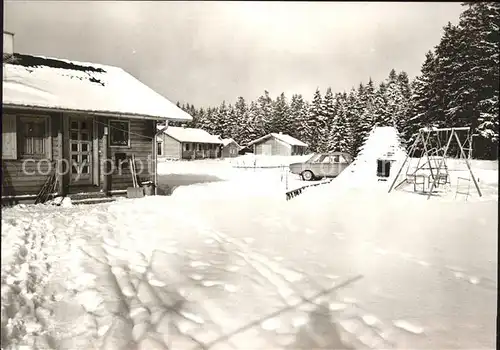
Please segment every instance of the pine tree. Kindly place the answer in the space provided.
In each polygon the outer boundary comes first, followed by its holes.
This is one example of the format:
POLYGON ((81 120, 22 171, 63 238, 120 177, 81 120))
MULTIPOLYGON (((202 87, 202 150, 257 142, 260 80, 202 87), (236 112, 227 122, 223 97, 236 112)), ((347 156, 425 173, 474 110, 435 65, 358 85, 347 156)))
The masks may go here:
POLYGON ((227 110, 226 119, 223 124, 225 126, 222 128, 222 132, 220 135, 221 138, 232 138, 235 133, 236 133, 238 125, 237 123, 235 107, 231 104, 229 104, 227 110))
POLYGON ((211 134, 215 134, 217 131, 217 120, 218 112, 217 108, 209 107, 206 111, 205 116, 203 119, 203 129, 211 134))
POLYGON ((356 131, 357 135, 357 148, 356 153, 359 152, 370 132, 374 126, 374 97, 375 93, 374 84, 371 78, 370 79, 366 86, 360 85, 360 88, 358 92, 358 99, 360 113, 358 123, 358 128, 356 131))
POLYGON ((320 151, 320 148, 324 148, 323 141, 323 135, 327 129, 326 122, 324 114, 324 109, 323 100, 319 88, 315 92, 309 113, 308 126, 308 133, 307 137, 310 148, 314 151, 320 151))
POLYGON ((393 120, 390 113, 388 100, 390 99, 387 86, 383 81, 377 90, 374 95, 373 106, 373 122, 375 126, 393 126, 393 120))
MULTIPOLYGON (((412 84, 412 89, 413 93, 410 108, 410 117, 403 131, 404 138, 406 141, 409 148, 415 141, 416 134, 420 128, 426 127, 436 122, 435 116, 437 115, 436 109, 438 108, 436 101, 437 92, 434 91, 435 85, 434 81, 436 66, 436 61, 433 53, 430 51, 426 53, 426 58, 421 69, 421 75, 416 78, 412 84)), ((420 148, 416 148, 416 156, 423 150, 420 148)))
POLYGON ((270 133, 272 128, 273 106, 273 102, 267 90, 265 90, 263 95, 258 98, 257 102, 259 115, 259 119, 262 124, 260 128, 264 133, 264 135, 270 133))
POLYGON ((345 107, 347 124, 348 125, 349 143, 349 152, 352 156, 356 156, 356 151, 358 147, 359 139, 357 132, 360 128, 359 123, 359 116, 356 109, 357 99, 357 94, 356 89, 352 88, 348 95, 344 93, 347 103, 345 107))
POLYGON ((289 107, 284 93, 281 93, 273 104, 273 117, 271 122, 270 131, 273 132, 281 132, 287 134, 290 132, 290 125, 288 115, 289 117, 289 107))
POLYGON ((228 118, 228 106, 224 100, 218 108, 218 109, 214 111, 213 119, 213 123, 212 134, 221 136, 225 133, 225 129, 227 129, 228 123, 227 124, 228 118))
POLYGON ((407 124, 410 117, 410 111, 412 92, 410 82, 407 73, 402 70, 398 75, 397 80, 402 98, 400 109, 400 113, 399 117, 395 122, 397 130, 401 133, 407 124))
POLYGON ((462 86, 464 82, 457 82, 454 77, 459 73, 457 63, 461 60, 459 56, 463 54, 461 47, 465 39, 462 33, 458 27, 449 23, 443 28, 444 32, 440 42, 437 46, 435 52, 436 64, 433 83, 434 83, 434 90, 436 94, 433 121, 433 125, 445 126, 462 126, 467 125, 469 121, 463 116, 458 115, 449 109, 452 105, 451 93, 453 89, 458 88, 457 83, 462 86))
POLYGON ((289 117, 290 118, 292 127, 289 133, 292 136, 307 143, 309 141, 308 137, 309 133, 308 124, 308 105, 307 103, 300 94, 296 94, 291 97, 289 117))
POLYGON ((390 120, 385 120, 384 123, 387 126, 396 126, 401 124, 405 117, 405 107, 404 98, 400 83, 396 72, 393 68, 389 74, 387 81, 387 87, 386 91, 387 101, 387 112, 390 120))
POLYGON ((242 140, 245 124, 247 120, 248 116, 248 108, 246 102, 244 98, 240 96, 237 101, 235 105, 235 124, 232 133, 232 138, 236 140, 239 144, 242 140))
POLYGON ((206 130, 207 122, 207 114, 204 108, 200 108, 197 113, 197 118, 195 127, 198 128, 205 130, 206 130))
POLYGON ((336 113, 333 119, 332 125, 329 131, 328 146, 328 151, 336 151, 349 153, 351 152, 352 132, 351 134, 348 118, 346 105, 347 105, 347 94, 337 94, 335 97, 335 109, 336 113))
POLYGON ((334 97, 333 93, 330 87, 328 87, 323 100, 323 117, 325 125, 324 125, 320 139, 320 147, 319 147, 321 151, 327 151, 330 147, 330 132, 333 125, 335 121, 336 115, 336 106, 337 108, 336 99, 337 96, 334 97))
POLYGON ((259 108, 256 102, 252 101, 249 107, 245 118, 242 123, 242 126, 240 134, 239 144, 243 146, 247 145, 250 142, 262 136, 263 136, 263 131, 261 128, 262 124, 259 118, 259 108))
POLYGON ((496 2, 471 2, 463 4, 468 8, 461 15, 456 35, 460 40, 457 44, 460 55, 456 56, 453 62, 454 74, 451 78, 449 94, 451 98, 446 110, 448 117, 472 128, 477 135, 474 141, 476 150, 475 156, 493 159, 498 157, 498 123, 499 103, 498 99, 500 79, 499 72, 500 16, 500 4, 496 2))

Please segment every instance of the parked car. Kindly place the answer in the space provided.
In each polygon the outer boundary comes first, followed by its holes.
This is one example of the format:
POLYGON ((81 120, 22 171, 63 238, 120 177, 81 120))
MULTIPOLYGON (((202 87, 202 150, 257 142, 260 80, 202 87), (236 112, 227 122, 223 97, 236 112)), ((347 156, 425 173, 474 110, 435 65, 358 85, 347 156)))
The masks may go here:
POLYGON ((324 177, 336 177, 352 162, 352 158, 349 154, 342 152, 331 152, 327 153, 316 153, 306 161, 302 163, 294 163, 289 165, 290 172, 301 176, 303 180, 309 181, 316 179, 320 179, 324 177))

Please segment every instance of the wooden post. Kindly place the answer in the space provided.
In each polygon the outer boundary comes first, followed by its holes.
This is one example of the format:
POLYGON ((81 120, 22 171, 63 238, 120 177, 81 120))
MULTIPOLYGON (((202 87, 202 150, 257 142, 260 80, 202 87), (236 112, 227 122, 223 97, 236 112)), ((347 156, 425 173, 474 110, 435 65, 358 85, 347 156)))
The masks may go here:
MULTIPOLYGON (((420 132, 419 132, 417 137, 411 147, 403 163, 400 168, 391 185, 389 189, 388 193, 390 193, 394 187, 394 185, 399 177, 406 163, 410 157, 419 140, 421 135, 420 132)), ((398 186, 400 185, 399 183, 398 186)))
MULTIPOLYGON (((452 139, 454 134, 456 134, 456 133, 452 128, 450 137, 449 139, 444 150, 443 156, 439 163, 439 165, 437 171, 438 174, 445 159, 452 139)), ((438 176, 437 176, 433 178, 433 180, 432 185, 431 185, 427 199, 430 199, 431 195, 436 183, 439 179, 438 180, 438 176)))
POLYGON ((480 197, 482 197, 482 195, 481 191, 477 182, 470 166, 469 160, 465 154, 461 143, 457 134, 455 132, 455 137, 459 145, 461 155, 465 160, 466 164, 471 176, 477 190, 480 197))
POLYGON ((70 115, 63 114, 62 117, 62 153, 65 165, 65 168, 63 174, 63 182, 62 180, 63 188, 63 193, 66 195, 69 191, 69 187, 71 183, 71 178, 72 170, 71 166, 70 143, 70 115))
POLYGON ((102 143, 102 156, 101 158, 104 163, 103 176, 103 192, 107 195, 109 195, 110 190, 109 175, 109 170, 110 166, 108 156, 108 127, 104 126, 103 136, 102 143))
POLYGON ((65 156, 64 158, 63 135, 63 120, 64 116, 62 112, 59 119, 57 131, 58 132, 57 137, 58 152, 59 156, 57 160, 57 166, 56 164, 57 173, 58 189, 59 195, 63 196, 65 195, 64 176, 64 171, 69 169, 64 169, 64 162, 65 156))

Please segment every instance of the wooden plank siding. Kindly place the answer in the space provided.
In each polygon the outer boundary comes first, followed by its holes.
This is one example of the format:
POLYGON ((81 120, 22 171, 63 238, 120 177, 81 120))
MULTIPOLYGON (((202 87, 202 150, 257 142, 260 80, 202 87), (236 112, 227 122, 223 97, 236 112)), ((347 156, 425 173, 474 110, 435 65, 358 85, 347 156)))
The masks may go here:
POLYGON ((222 155, 222 156, 226 158, 239 156, 238 155, 239 147, 233 142, 223 148, 222 155))
POLYGON ((164 133, 163 133, 158 136, 162 139, 162 148, 163 146, 161 158, 177 159, 181 159, 182 149, 182 144, 168 135, 164 133))
MULTIPOLYGON (((33 117, 40 116, 47 116, 49 121, 49 139, 51 158, 46 160, 28 161, 19 154, 20 147, 18 147, 18 159, 2 159, 2 203, 8 197, 32 195, 37 195, 49 176, 49 170, 54 169, 60 160, 65 159, 70 160, 70 149, 69 120, 72 115, 60 112, 42 112, 3 108, 3 113, 12 115, 33 117)), ((156 131, 156 121, 140 119, 110 118, 112 119, 127 120, 130 124, 130 146, 116 147, 108 147, 107 153, 103 149, 104 126, 109 128, 109 117, 93 116, 94 123, 93 132, 97 138, 93 143, 93 157, 97 161, 91 165, 98 164, 97 169, 94 169, 92 185, 85 187, 87 191, 100 191, 104 184, 105 164, 103 157, 106 153, 109 159, 115 164, 117 154, 124 153, 126 157, 135 156, 138 174, 141 181, 152 180, 155 169, 154 164, 154 150, 153 141, 156 131)), ((110 190, 124 190, 132 185, 132 179, 130 170, 128 166, 120 172, 119 168, 114 166, 113 173, 109 176, 110 184, 110 190)), ((70 174, 65 174, 59 191, 64 194, 71 193, 72 188, 82 187, 76 184, 72 185, 70 181, 70 174)), ((21 138, 18 133, 17 142, 22 142, 21 138)))
MULTIPOLYGON (((117 155, 124 154, 126 158, 130 157, 134 155, 136 159, 136 164, 138 175, 141 181, 146 181, 153 180, 154 168, 153 140, 156 129, 156 125, 155 121, 149 120, 127 119, 130 123, 130 146, 108 147, 108 156, 113 166, 112 172, 109 176, 110 186, 110 190, 123 190, 133 185, 131 173, 128 162, 122 162, 122 166, 117 159, 117 155)), ((97 130, 99 142, 99 148, 102 149, 104 131, 104 127, 109 125, 109 119, 115 119, 106 117, 99 117, 97 130)), ((105 161, 100 158, 100 183, 104 183, 105 167, 105 161)))
MULTIPOLYGON (((48 131, 50 152, 49 153, 50 159, 38 159, 35 161, 29 161, 27 157, 20 154, 20 150, 19 143, 23 141, 20 137, 17 137, 18 148, 17 159, 2 159, 2 197, 7 196, 13 196, 37 194, 41 189, 48 177, 51 170, 56 166, 57 160, 61 158, 58 135, 58 132, 61 127, 62 114, 57 112, 46 113, 48 112, 39 113, 32 111, 21 110, 8 108, 3 108, 2 113, 14 115, 19 119, 19 117, 34 117, 47 116, 49 125, 48 131)), ((17 129, 20 126, 18 122, 17 129)), ((19 134, 19 129, 16 133, 19 134)))
POLYGON ((271 137, 257 144, 255 144, 255 154, 259 155, 263 154, 263 146, 268 145, 272 146, 271 147, 271 155, 288 156, 292 155, 291 154, 291 146, 285 143, 280 141, 273 137, 271 137))

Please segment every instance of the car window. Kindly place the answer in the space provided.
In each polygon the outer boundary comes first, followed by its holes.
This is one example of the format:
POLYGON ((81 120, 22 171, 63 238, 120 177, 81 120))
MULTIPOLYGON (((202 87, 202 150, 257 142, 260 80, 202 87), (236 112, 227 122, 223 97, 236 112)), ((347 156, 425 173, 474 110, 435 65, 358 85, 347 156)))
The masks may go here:
POLYGON ((332 160, 330 156, 329 155, 325 155, 323 161, 322 159, 322 163, 331 163, 331 159, 332 160))
POLYGON ((318 157, 315 161, 315 163, 323 163, 326 156, 327 155, 322 154, 320 155, 318 155, 318 157))
POLYGON ((343 155, 340 155, 340 159, 339 162, 342 163, 348 163, 348 162, 347 158, 343 155))
POLYGON ((339 163, 340 161, 340 157, 339 155, 335 155, 331 157, 334 158, 331 160, 335 163, 339 163))
POLYGON ((316 154, 314 155, 305 162, 308 163, 314 163, 318 161, 319 157, 321 157, 321 154, 316 154))

